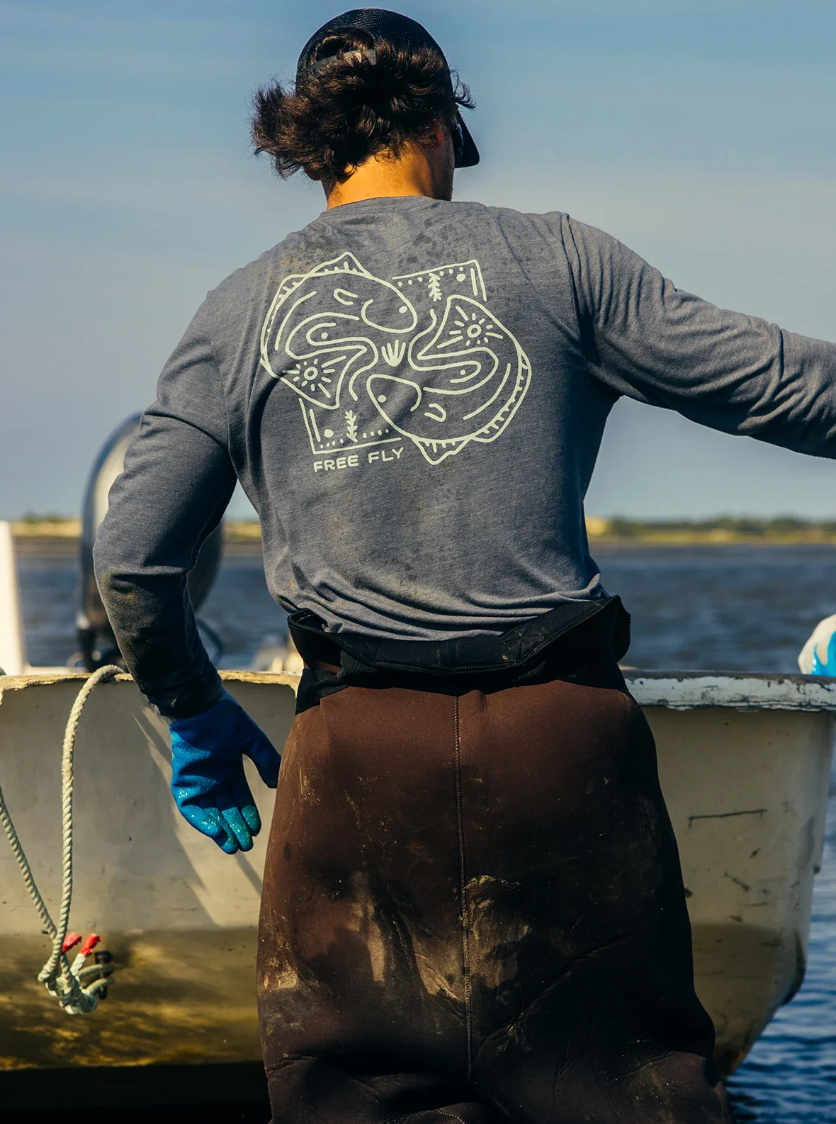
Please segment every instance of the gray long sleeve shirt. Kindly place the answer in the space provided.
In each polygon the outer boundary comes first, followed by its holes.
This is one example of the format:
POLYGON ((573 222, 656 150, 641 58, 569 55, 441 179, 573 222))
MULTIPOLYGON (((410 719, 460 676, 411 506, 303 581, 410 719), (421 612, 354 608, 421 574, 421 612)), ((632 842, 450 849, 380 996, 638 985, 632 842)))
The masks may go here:
POLYGON ((184 579, 203 540, 220 521, 238 478, 260 517, 268 588, 283 608, 310 608, 333 629, 393 638, 438 639, 503 630, 571 600, 604 596, 585 533, 583 503, 609 412, 620 395, 673 410, 706 425, 818 456, 836 458, 836 345, 783 331, 759 319, 722 310, 676 287, 616 239, 558 213, 527 215, 506 209, 411 197, 372 199, 332 209, 229 278, 208 296, 166 366, 111 497, 95 550, 96 577, 121 650, 142 691, 168 716, 192 715, 215 701, 220 683, 197 635, 184 579))

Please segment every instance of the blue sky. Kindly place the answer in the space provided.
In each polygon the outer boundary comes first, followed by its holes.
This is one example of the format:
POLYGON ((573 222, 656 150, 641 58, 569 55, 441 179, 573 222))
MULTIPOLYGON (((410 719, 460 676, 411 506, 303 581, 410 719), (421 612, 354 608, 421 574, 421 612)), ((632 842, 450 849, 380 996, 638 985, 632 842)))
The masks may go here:
MULTIPOLYGON (((321 211, 321 189, 300 179, 283 184, 247 148, 248 107, 252 90, 274 74, 291 75, 301 44, 340 5, 313 0, 293 4, 255 0, 110 1, 0 3, 0 234, 3 246, 0 301, 0 519, 29 510, 75 512, 95 448, 120 419, 152 401, 157 373, 209 287, 321 211)), ((529 210, 565 210, 618 236, 685 288, 722 305, 763 316, 803 333, 836 339, 836 69, 833 62, 836 4, 821 2, 634 0, 404 2, 398 8, 427 24, 478 98, 470 122, 484 161, 457 177, 457 196, 529 210)), ((587 504, 589 512, 651 517, 740 513, 836 517, 836 466, 708 431, 665 412, 622 402, 613 415, 587 504)))

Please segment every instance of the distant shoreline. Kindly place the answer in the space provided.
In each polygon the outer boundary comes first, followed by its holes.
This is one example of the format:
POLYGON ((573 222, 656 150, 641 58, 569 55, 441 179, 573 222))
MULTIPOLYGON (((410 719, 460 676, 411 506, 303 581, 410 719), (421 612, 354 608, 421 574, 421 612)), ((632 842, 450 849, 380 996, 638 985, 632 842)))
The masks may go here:
MULTIPOLYGON (((587 531, 591 547, 616 547, 759 546, 836 546, 836 521, 807 521, 784 517, 768 520, 722 517, 709 520, 644 521, 590 516, 587 520, 587 531)), ((41 517, 28 517, 12 522, 12 532, 22 551, 30 554, 41 548, 51 552, 77 550, 82 525, 79 519, 41 517)), ((225 543, 236 553, 248 553, 260 550, 260 528, 255 520, 227 520, 224 524, 225 543)))
POLYGON ((764 519, 724 517, 702 520, 634 520, 622 518, 606 519, 589 515, 587 519, 587 532, 591 545, 692 546, 704 545, 709 546, 725 545, 738 546, 778 545, 785 546, 836 545, 836 521, 807 521, 788 516, 764 519))

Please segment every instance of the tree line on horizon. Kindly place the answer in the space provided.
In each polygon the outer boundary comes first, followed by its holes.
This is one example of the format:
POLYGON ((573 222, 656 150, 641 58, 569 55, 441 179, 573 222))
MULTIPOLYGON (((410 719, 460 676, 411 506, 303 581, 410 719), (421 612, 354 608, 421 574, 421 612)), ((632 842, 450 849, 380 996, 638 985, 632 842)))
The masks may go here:
MULTIPOLYGON (((648 520, 621 516, 607 517, 587 516, 588 536, 594 540, 712 539, 716 541, 764 541, 769 540, 836 541, 836 520, 805 519, 790 515, 781 515, 770 518, 758 518, 747 516, 720 515, 708 518, 674 517, 648 520)), ((80 522, 77 516, 68 516, 53 512, 41 513, 27 512, 11 523, 18 534, 48 534, 51 526, 58 535, 63 527, 64 535, 80 522)), ((257 538, 259 533, 257 519, 227 519, 225 523, 228 538, 257 538)))

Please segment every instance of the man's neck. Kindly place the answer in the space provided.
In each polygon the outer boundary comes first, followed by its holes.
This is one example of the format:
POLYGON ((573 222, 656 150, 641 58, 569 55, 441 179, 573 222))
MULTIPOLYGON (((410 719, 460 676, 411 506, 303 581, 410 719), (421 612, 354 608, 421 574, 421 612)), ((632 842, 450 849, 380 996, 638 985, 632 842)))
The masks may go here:
POLYGON ((390 157, 372 157, 361 165, 341 182, 335 182, 324 185, 327 199, 327 209, 372 198, 405 196, 444 197, 438 193, 438 176, 432 160, 423 149, 406 149, 397 160, 390 157))

